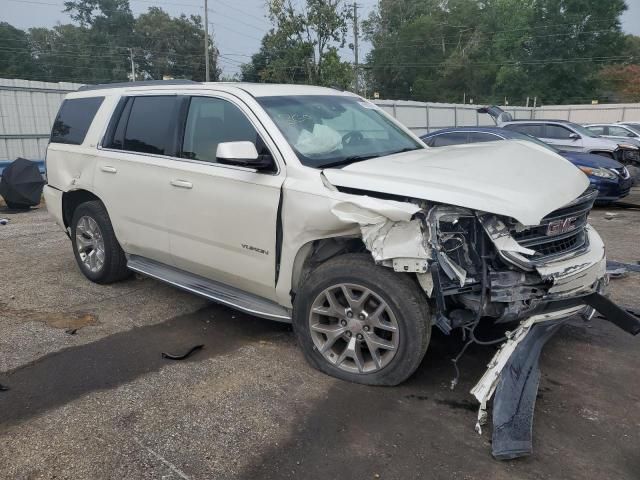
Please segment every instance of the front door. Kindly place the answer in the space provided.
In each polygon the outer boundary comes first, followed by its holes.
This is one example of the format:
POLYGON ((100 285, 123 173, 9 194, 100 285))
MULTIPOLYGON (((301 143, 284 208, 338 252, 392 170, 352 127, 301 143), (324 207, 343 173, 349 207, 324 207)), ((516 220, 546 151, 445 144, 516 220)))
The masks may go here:
POLYGON ((542 140, 547 143, 556 147, 561 150, 568 151, 582 151, 584 148, 584 143, 581 136, 564 126, 555 124, 546 124, 544 127, 544 132, 542 140))
POLYGON ((284 179, 283 163, 274 157, 273 169, 269 171, 257 171, 247 168, 222 164, 216 161, 216 149, 219 142, 252 141, 260 154, 276 154, 275 149, 261 125, 246 107, 231 96, 221 93, 217 96, 191 96, 185 123, 180 155, 183 160, 174 160, 171 169, 171 188, 167 211, 170 248, 176 266, 188 271, 244 290, 266 298, 275 299, 276 251, 276 234, 281 187, 284 179))

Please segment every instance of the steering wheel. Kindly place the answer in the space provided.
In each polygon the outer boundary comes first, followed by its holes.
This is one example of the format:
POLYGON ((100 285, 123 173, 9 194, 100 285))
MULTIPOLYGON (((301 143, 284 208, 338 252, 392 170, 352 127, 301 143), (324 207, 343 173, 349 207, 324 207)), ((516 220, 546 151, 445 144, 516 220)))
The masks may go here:
POLYGON ((348 145, 362 141, 364 137, 360 131, 354 131, 356 130, 346 133, 342 138, 342 143, 346 145, 348 145))

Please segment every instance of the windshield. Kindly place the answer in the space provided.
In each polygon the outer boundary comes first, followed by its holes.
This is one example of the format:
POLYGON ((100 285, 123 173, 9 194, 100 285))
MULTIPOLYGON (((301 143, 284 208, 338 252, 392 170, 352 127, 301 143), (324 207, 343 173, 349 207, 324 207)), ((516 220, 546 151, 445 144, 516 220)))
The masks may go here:
POLYGON ((276 124, 296 153, 302 164, 309 167, 320 168, 346 165, 350 163, 395 153, 423 148, 418 142, 382 114, 375 105, 355 97, 332 95, 312 95, 308 96, 274 96, 256 98, 276 124))
POLYGON ((568 125, 581 135, 592 138, 598 138, 599 136, 590 130, 578 124, 573 123, 569 123, 568 125))

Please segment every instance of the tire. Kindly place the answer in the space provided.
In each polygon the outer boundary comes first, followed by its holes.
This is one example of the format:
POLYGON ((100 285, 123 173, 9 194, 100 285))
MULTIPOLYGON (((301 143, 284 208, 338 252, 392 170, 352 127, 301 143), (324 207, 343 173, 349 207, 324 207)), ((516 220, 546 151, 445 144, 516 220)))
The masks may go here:
POLYGON ((96 200, 83 203, 76 208, 73 214, 71 224, 71 237, 74 255, 81 271, 90 280, 99 284, 109 284, 126 278, 131 275, 131 271, 127 269, 124 252, 116 238, 109 216, 102 202, 96 200))
POLYGON ((397 273, 388 268, 375 265, 369 254, 346 254, 334 258, 321 265, 308 276, 295 297, 293 317, 294 329, 299 344, 308 362, 317 369, 331 376, 351 382, 369 385, 393 386, 401 383, 414 373, 425 355, 431 336, 431 316, 426 296, 417 283, 409 274, 397 273), (343 347, 351 353, 360 349, 360 354, 345 358, 343 347), (370 345, 379 345, 382 340, 386 348, 371 351, 370 345), (316 312, 337 312, 343 312, 337 317, 316 312), (332 308, 328 294, 338 304, 336 309, 332 308), (363 310, 356 305, 365 298, 363 310), (386 347, 395 343, 396 347, 392 350, 386 347), (352 303, 347 300, 347 293, 351 297, 352 303), (395 324, 396 332, 389 331, 395 324), (383 311, 382 315, 376 315, 376 311, 383 311))

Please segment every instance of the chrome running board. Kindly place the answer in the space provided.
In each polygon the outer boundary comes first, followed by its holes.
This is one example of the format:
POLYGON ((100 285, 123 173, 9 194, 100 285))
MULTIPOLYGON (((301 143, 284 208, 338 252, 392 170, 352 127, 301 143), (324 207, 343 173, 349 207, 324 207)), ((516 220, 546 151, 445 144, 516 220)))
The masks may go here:
POLYGON ((252 315, 272 320, 291 323, 291 314, 287 309, 270 300, 245 292, 241 290, 155 261, 147 258, 131 254, 128 258, 127 267, 134 271, 203 297, 218 303, 223 304, 252 315))

